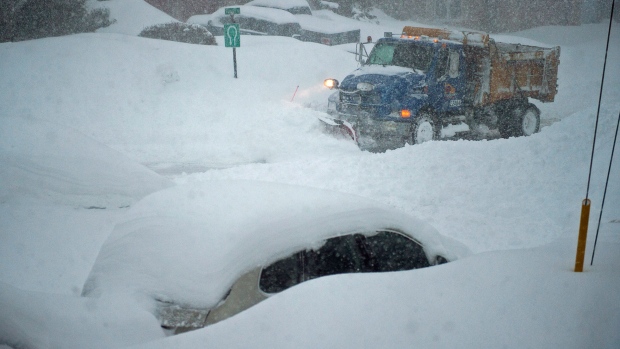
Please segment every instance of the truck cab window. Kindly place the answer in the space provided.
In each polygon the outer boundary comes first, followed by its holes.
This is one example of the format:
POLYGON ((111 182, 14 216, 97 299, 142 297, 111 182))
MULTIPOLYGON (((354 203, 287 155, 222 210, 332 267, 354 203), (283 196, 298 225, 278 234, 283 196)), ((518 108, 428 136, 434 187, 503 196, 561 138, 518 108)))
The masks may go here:
POLYGON ((449 56, 449 71, 448 73, 450 78, 455 78, 459 76, 460 56, 459 52, 457 51, 452 51, 451 49, 449 56))
POLYGON ((406 43, 407 44, 401 44, 396 47, 393 60, 393 65, 416 69, 422 71, 427 71, 432 61, 433 51, 432 47, 428 46, 418 45, 406 43))
POLYGON ((370 64, 387 65, 391 65, 393 59, 395 47, 394 45, 386 44, 377 44, 373 49, 368 60, 369 65, 370 64))
POLYGON ((423 71, 427 71, 431 63, 433 56, 433 48, 429 46, 424 46, 407 43, 404 44, 385 43, 381 44, 377 44, 373 49, 368 60, 369 64, 390 65, 399 66, 423 71))
POLYGON ((435 72, 436 74, 436 79, 439 79, 443 77, 447 74, 448 64, 448 50, 446 49, 441 49, 438 54, 438 58, 437 60, 435 72))

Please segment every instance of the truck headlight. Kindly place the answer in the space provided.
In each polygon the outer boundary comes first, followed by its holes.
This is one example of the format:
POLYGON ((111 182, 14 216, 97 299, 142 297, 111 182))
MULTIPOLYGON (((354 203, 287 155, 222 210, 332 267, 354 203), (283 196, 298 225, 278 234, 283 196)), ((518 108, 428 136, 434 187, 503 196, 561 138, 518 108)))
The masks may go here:
POLYGON ((339 84, 338 80, 330 78, 325 80, 324 81, 324 86, 330 89, 338 89, 339 85, 339 84))

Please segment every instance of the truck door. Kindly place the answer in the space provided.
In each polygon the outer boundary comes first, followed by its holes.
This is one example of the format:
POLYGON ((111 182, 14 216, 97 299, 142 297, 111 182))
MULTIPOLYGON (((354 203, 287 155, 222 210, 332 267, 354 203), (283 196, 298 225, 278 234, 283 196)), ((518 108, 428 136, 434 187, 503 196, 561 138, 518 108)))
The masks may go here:
POLYGON ((437 97, 436 101, 436 110, 443 112, 455 112, 460 110, 463 106, 463 102, 464 94, 466 89, 463 62, 463 55, 461 50, 454 48, 442 47, 438 53, 438 59, 435 71, 436 81, 435 92, 437 97))

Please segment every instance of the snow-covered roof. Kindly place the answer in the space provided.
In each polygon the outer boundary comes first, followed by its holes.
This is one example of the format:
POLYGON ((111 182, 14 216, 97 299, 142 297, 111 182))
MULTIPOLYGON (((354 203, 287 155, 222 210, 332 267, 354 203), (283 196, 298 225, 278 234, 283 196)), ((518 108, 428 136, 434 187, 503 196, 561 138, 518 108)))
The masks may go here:
POLYGON ((299 7, 309 7, 308 1, 304 0, 254 0, 247 3, 246 5, 257 6, 276 8, 281 9, 285 9, 283 10, 299 7))
POLYGON ((155 298, 189 306, 210 308, 216 305, 240 275, 259 266, 266 265, 301 249, 313 247, 327 238, 349 233, 372 233, 379 229, 391 228, 410 234, 424 245, 427 253, 433 255, 439 252, 450 259, 459 257, 445 250, 441 237, 434 228, 420 220, 374 201, 353 195, 305 187, 263 182, 223 180, 177 186, 150 195, 133 206, 124 219, 119 222, 103 246, 84 287, 84 294, 88 296, 115 293, 136 294, 151 300, 155 298))
MULTIPOLYGON (((240 10, 240 14, 234 16, 239 17, 250 17, 260 19, 279 24, 292 23, 297 23, 299 22, 296 16, 284 10, 274 8, 270 8, 253 6, 239 6, 240 10)), ((229 17, 225 13, 225 8, 221 8, 209 15, 196 15, 191 17, 186 21, 189 23, 206 24, 210 20, 223 17, 229 17)))
POLYGON ((348 31, 359 30, 361 26, 357 26, 348 22, 339 22, 317 16, 300 14, 296 16, 300 24, 303 29, 315 31, 325 33, 338 33, 348 31))

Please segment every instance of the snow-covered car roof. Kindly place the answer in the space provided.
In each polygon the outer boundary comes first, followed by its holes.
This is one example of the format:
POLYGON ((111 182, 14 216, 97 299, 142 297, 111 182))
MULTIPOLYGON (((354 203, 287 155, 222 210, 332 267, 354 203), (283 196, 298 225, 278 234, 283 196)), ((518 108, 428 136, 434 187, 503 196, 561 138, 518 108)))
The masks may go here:
POLYGON ((258 266, 265 266, 300 250, 315 247, 327 238, 352 233, 371 233, 383 229, 394 229, 410 235, 423 244, 427 255, 432 256, 439 254, 450 259, 459 258, 450 249, 449 243, 431 226, 416 218, 374 201, 353 195, 291 185, 252 181, 225 180, 180 185, 149 195, 133 206, 118 224, 102 247, 83 289, 83 296, 96 296, 119 293, 133 295, 151 302, 155 299, 200 308, 212 308, 218 303, 238 277, 258 266))
MULTIPOLYGON (((234 16, 239 17, 249 17, 263 20, 278 24, 295 23, 300 23, 296 17, 296 16, 284 10, 273 8, 250 6, 238 6, 240 9, 240 14, 234 16)), ((209 20, 216 20, 223 17, 231 17, 225 14, 225 8, 220 8, 212 14, 206 15, 197 15, 190 17, 187 21, 187 23, 194 23, 203 25, 207 24, 209 20)))

